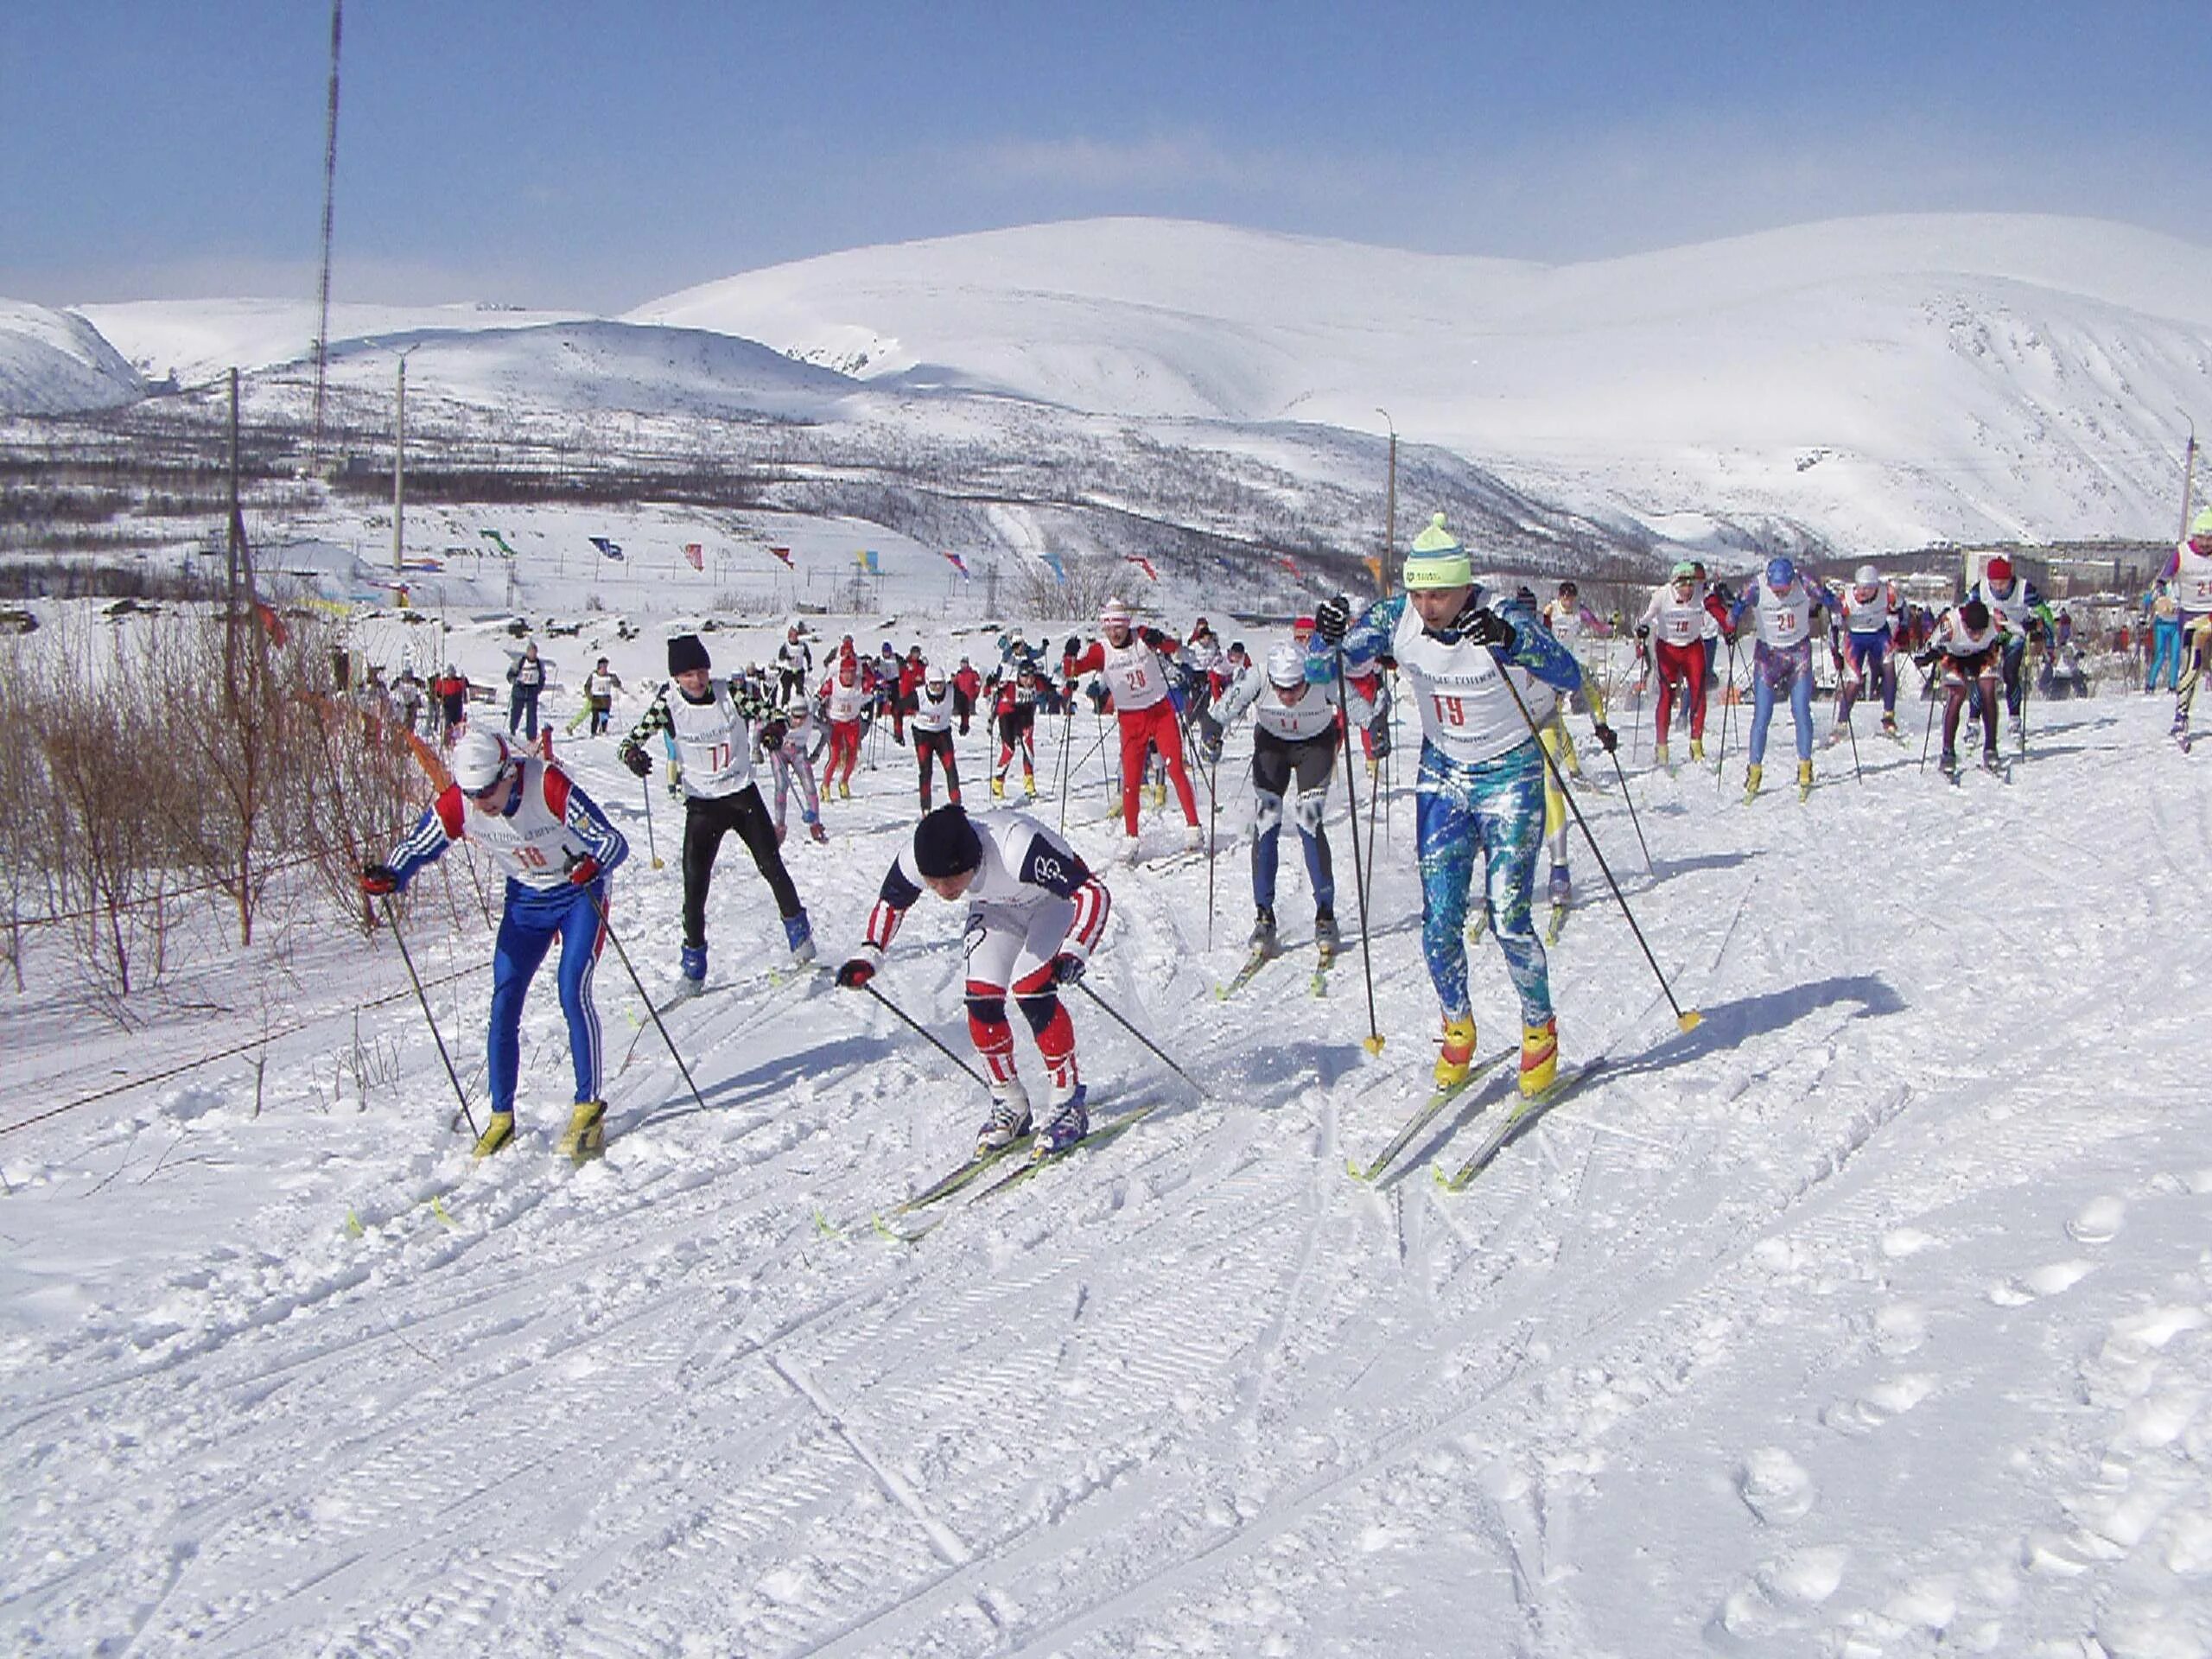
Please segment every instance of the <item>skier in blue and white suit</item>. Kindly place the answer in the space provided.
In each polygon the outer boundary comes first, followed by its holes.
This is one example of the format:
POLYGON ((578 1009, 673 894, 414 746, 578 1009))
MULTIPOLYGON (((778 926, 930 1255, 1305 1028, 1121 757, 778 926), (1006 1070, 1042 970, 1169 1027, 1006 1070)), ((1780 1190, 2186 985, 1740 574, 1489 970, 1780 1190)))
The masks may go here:
POLYGON ((1816 607, 1840 615, 1838 602, 1824 588, 1801 575, 1789 558, 1777 556, 1748 585, 1730 611, 1726 626, 1732 638, 1747 613, 1753 618, 1756 641, 1752 664, 1753 706, 1750 730, 1746 801, 1759 793, 1767 737, 1777 693, 1786 688, 1792 709, 1800 791, 1810 788, 1813 776, 1813 613, 1816 607))
POLYGON ((1317 632, 1344 652, 1348 672, 1388 654, 1412 686, 1420 709, 1423 741, 1416 784, 1418 850, 1424 892, 1423 948, 1444 1018, 1444 1041, 1435 1075, 1440 1088, 1465 1082, 1476 1049, 1463 930, 1476 857, 1484 856, 1484 903, 1522 1006, 1521 1085, 1532 1096, 1549 1088, 1556 1073, 1557 1035, 1544 952, 1530 916, 1533 874, 1545 823, 1544 755, 1535 733, 1582 679, 1575 658, 1540 625, 1532 607, 1491 593, 1473 580, 1470 558, 1438 513, 1415 540, 1403 572, 1405 593, 1374 602, 1354 620, 1348 599, 1332 599, 1316 611, 1317 632))
POLYGON ((557 764, 513 753, 494 733, 471 731, 454 748, 451 782, 383 864, 365 866, 361 887, 371 894, 395 893, 464 836, 484 849, 506 875, 504 912, 497 938, 486 1055, 493 1114, 474 1149, 480 1158, 496 1151, 512 1136, 519 1060, 518 1023, 524 995, 556 936, 561 940, 558 990, 569 1034, 576 1103, 560 1149, 581 1161, 604 1145, 601 1030, 591 994, 592 972, 603 939, 607 877, 627 855, 626 840, 557 764))

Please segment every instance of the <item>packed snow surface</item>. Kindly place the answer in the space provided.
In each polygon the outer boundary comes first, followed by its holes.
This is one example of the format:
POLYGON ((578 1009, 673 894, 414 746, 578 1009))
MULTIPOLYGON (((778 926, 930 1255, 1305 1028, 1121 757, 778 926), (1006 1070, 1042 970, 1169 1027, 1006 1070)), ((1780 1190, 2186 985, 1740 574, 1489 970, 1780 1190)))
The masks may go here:
MULTIPOLYGON (((568 1059, 549 971, 527 1007, 519 1145, 479 1166, 389 934, 207 979, 123 1039, 36 987, 5 1014, 9 1122, 298 1018, 320 1022, 270 1043, 257 1098, 251 1052, 0 1136, 0 1645, 14 1652, 713 1655, 2056 1655, 2170 1659, 2212 1650, 2212 1124, 2202 1109, 2209 943, 2186 908, 2212 853, 2212 791, 2163 734, 2171 702, 2120 691, 2031 709, 2026 757, 1953 786, 1919 767, 1923 704, 1904 697, 1906 739, 1821 750, 1819 788, 1741 804, 1742 709, 1731 709, 1730 767, 1664 772, 1623 709, 1625 786, 1586 737, 1581 804, 1675 995, 1704 1020, 1682 1032, 1586 845, 1573 853, 1578 901, 1550 957, 1566 1056, 1609 1062, 1456 1196, 1431 1180, 1510 1105, 1494 1074, 1370 1191, 1347 1178, 1422 1098, 1437 1015, 1420 956, 1408 766, 1359 790, 1359 847, 1372 849, 1374 1057, 1357 944, 1310 995, 1310 911, 1299 858, 1286 849, 1279 905, 1291 954, 1224 1002, 1249 921, 1247 736, 1219 768, 1220 859, 1150 869, 1115 861, 1091 715, 1042 728, 1039 813, 1099 861, 1116 899, 1108 938, 1085 983, 1199 1081, 1189 1090, 1086 994, 1071 998, 1096 1122, 1153 1107, 1133 1130, 899 1243, 870 1218, 963 1158, 983 1113, 982 1092, 876 1004, 788 969, 772 906, 739 846, 726 842, 709 904, 712 990, 666 1020, 699 1090, 686 1087, 614 949, 598 966, 612 1128, 605 1160, 573 1171, 550 1147, 568 1111, 568 1059)), ((849 950, 917 808, 910 755, 884 736, 820 848, 794 835, 785 851, 829 961, 849 950)), ((561 753, 631 838, 613 912, 620 948, 657 995, 676 970, 680 812, 616 766, 609 741, 561 739, 561 753)), ((410 940, 479 1114, 489 943, 459 849, 424 881, 410 940)), ((958 910, 925 899, 876 983, 963 1055, 958 910)), ((1487 939, 1471 947, 1484 1052, 1516 1038, 1502 962, 1487 939)), ((661 647, 604 633, 547 649, 616 658, 636 717, 661 647)), ((461 626, 451 648, 474 678, 496 679, 509 640, 461 626)), ((1332 830, 1348 933, 1357 912, 1342 779, 1332 830)), ((763 631, 710 636, 721 666, 766 652, 763 631)), ((938 619, 912 635, 937 652, 988 648, 938 619)), ((970 804, 983 804, 983 743, 958 747, 970 804)), ((1145 824, 1147 856, 1180 844, 1173 807, 1145 824)), ((1787 776, 1786 713, 1768 776, 1787 776)))

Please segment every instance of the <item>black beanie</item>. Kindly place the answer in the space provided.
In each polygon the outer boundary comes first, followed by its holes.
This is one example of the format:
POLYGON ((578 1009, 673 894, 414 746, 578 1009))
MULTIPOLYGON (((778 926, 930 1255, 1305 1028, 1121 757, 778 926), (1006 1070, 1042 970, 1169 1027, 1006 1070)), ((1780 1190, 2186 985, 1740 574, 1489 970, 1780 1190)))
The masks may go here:
POLYGON ((709 652, 696 634, 687 634, 671 637, 668 643, 668 668, 671 676, 692 670, 708 670, 710 666, 709 652))
POLYGON ((918 825, 913 838, 914 861, 918 873, 925 878, 944 878, 977 869, 982 861, 981 840, 962 806, 949 804, 925 815, 918 825))

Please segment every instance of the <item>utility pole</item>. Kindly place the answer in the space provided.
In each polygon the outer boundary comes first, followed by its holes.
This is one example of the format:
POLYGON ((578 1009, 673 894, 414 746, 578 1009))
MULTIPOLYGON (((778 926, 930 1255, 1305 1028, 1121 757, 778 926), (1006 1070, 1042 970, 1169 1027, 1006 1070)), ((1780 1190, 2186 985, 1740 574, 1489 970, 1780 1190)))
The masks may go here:
POLYGON ((393 489, 392 568, 396 575, 404 569, 404 486, 405 353, 400 353, 397 362, 393 489))
POLYGON ((1376 411, 1383 416, 1389 432, 1385 540, 1379 565, 1382 595, 1388 598, 1391 586, 1389 573, 1395 553, 1395 483, 1397 435, 1391 416, 1378 406, 1376 411))
POLYGON ((322 210, 318 333, 315 342, 315 369, 309 464, 311 474, 318 467, 325 416, 333 234, 334 214, 334 176, 340 97, 340 63, 342 28, 342 0, 333 0, 331 21, 330 67, 327 88, 326 143, 324 163, 325 197, 322 210))
POLYGON ((2185 542, 2188 538, 2192 503, 2193 472, 2196 452, 2193 418, 2184 416, 2189 421, 2189 435, 2185 452, 2183 486, 2180 526, 2177 540, 2185 542))

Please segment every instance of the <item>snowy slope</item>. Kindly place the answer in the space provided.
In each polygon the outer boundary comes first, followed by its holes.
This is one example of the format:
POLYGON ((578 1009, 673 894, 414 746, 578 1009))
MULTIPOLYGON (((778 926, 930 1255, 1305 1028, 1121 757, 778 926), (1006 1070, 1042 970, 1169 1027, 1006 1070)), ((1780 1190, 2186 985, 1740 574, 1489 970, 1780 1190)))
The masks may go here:
MULTIPOLYGON (((1295 959, 1218 1003, 1249 909, 1239 835, 1251 809, 1240 737, 1220 772, 1224 858, 1209 872, 1110 870, 1116 918, 1090 983, 1207 1084, 1197 1099, 1084 997, 1072 1007, 1100 1113, 1158 1107, 1133 1133, 899 1246, 872 1232, 869 1214, 961 1156, 982 1096, 880 1009, 817 984, 772 982, 779 930, 757 878, 729 846, 709 909, 718 990, 668 1020, 705 1098, 691 1098, 612 950, 598 972, 615 1130, 604 1163, 571 1173, 548 1149, 565 1109, 566 1056, 549 985, 525 1017, 524 1145, 477 1170, 396 955, 333 950, 226 1000, 331 1019, 275 1046, 261 1110, 238 1061, 0 1138, 0 1643, 19 1652, 577 1654, 1609 1656, 1992 1653, 2167 1659, 2212 1650, 2211 1128, 2197 1109, 2210 945, 2174 908, 2212 842, 2204 779, 2161 738, 2166 699, 2031 706, 2034 743, 2014 778, 1942 785, 1916 768, 1922 705, 1903 705, 1911 743, 1824 750, 1815 795, 1740 807, 1740 709, 1727 783, 1629 766, 1656 873, 1647 876, 1618 787, 1581 798, 1676 994, 1706 1019, 1684 1035, 1581 849, 1581 903, 1551 957, 1567 1052, 1612 1064, 1457 1198, 1426 1176, 1503 1107, 1495 1085, 1373 1193, 1344 1176, 1418 1097, 1433 1027, 1402 773, 1379 826, 1372 954, 1383 1053, 1370 1060, 1357 954, 1315 1001, 1295 959), (363 998, 399 995, 359 1014, 361 1039, 391 1063, 359 1099, 339 1070, 363 998)), ((791 868, 831 956, 849 946, 914 808, 908 757, 884 743, 823 848, 792 842, 791 868)), ((633 839, 614 914, 627 956, 654 985, 674 968, 677 872, 649 868, 642 792, 600 741, 565 751, 633 839)), ((417 957, 471 1091, 480 1096, 486 938, 459 868, 460 926, 435 880, 414 912, 417 957)), ((925 899, 879 983, 961 1049, 957 915, 925 899)), ((92 1085, 81 1027, 35 996, 8 1015, 10 1097, 48 1103, 92 1085)), ((1048 791, 1063 753, 1079 780, 1068 822, 1085 849, 1108 849, 1089 715, 1039 741, 1048 791)), ((102 1063, 236 1042, 238 1021, 175 1010, 102 1063)), ((1472 958, 1486 1051, 1511 1038, 1506 979, 1488 943, 1472 958)), ((1294 855, 1280 899, 1295 946, 1308 905, 1294 855)), ((472 675, 496 665, 496 638, 461 634, 472 675)), ((1332 828, 1350 914, 1350 826, 1332 828)))
POLYGON ((0 414, 54 415, 86 411, 125 405, 145 395, 142 380, 94 327, 79 315, 21 302, 0 300, 0 414))

